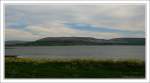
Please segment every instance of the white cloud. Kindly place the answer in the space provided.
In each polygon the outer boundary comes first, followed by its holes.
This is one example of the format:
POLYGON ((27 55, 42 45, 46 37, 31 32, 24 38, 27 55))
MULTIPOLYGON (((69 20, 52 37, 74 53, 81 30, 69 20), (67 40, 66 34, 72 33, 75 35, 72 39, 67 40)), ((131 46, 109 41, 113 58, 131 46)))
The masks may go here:
POLYGON ((34 35, 31 33, 26 31, 15 29, 8 28, 6 29, 5 30, 5 39, 8 40, 24 40, 26 41, 31 40, 35 40, 40 38, 36 35, 34 35))
POLYGON ((7 28, 6 29, 6 40, 35 40, 46 37, 70 37, 70 36, 75 37, 90 37, 101 38, 108 39, 114 37, 112 38, 120 37, 118 33, 108 33, 98 32, 82 31, 78 30, 65 27, 61 26, 61 29, 59 26, 58 28, 52 27, 47 27, 33 26, 30 26, 26 27, 26 30, 7 28))
MULTIPOLYGON (((72 29, 68 27, 65 26, 64 23, 83 23, 95 25, 99 27, 106 27, 114 29, 130 31, 143 31, 144 33, 145 27, 145 14, 144 5, 115 5, 117 4, 111 5, 50 5, 46 4, 48 5, 7 5, 6 8, 6 25, 16 23, 21 21, 19 20, 23 20, 26 22, 27 26, 26 26, 22 29, 13 28, 9 25, 6 29, 6 38, 9 39, 26 39, 33 40, 44 37, 49 36, 86 36, 100 38, 105 38, 122 37, 131 36, 136 37, 142 35, 140 34, 130 34, 132 35, 124 34, 112 33, 108 32, 108 33, 101 32, 83 31, 72 29), (16 35, 18 34, 22 34, 22 33, 27 35, 16 35)), ((22 24, 21 22, 20 25, 22 24)))

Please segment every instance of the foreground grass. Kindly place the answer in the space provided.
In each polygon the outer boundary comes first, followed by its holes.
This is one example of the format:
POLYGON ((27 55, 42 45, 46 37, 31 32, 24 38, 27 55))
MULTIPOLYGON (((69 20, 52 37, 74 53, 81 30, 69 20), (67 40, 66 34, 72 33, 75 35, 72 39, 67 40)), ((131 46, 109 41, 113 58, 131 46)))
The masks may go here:
POLYGON ((145 76, 145 63, 141 61, 130 60, 122 61, 116 61, 108 60, 104 61, 92 60, 35 60, 28 58, 5 58, 5 77, 8 78, 144 78, 145 76))

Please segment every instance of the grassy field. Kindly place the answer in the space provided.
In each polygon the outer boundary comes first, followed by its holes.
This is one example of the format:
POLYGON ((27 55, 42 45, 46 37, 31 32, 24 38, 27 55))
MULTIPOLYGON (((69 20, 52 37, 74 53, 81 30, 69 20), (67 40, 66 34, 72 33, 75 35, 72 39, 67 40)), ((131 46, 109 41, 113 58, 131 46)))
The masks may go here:
POLYGON ((145 63, 142 61, 131 60, 121 61, 103 60, 100 61, 96 60, 35 60, 28 58, 5 58, 5 78, 144 78, 145 76, 145 63))

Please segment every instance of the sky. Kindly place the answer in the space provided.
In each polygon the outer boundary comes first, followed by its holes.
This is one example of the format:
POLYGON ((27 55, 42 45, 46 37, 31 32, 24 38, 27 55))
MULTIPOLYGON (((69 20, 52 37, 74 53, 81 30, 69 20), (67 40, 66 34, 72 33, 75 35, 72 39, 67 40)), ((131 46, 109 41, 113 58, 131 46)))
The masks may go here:
MULTIPOLYGON (((43 1, 41 0, 1 0, 4 1, 43 1)), ((99 1, 131 1, 129 0, 96 0, 99 1)), ((86 1, 84 0, 67 0, 70 1, 86 1)), ((57 1, 67 1, 65 0, 54 0, 57 1)), ((144 1, 142 0, 131 0, 134 1, 144 1)), ((43 0, 46 1, 55 1, 53 0, 43 0)), ((87 1, 88 1, 89 0, 87 0, 87 1)), ((145 0, 145 1, 146 1, 147 0, 145 0)))
POLYGON ((6 5, 5 8, 5 40, 16 40, 31 41, 39 39, 46 37, 92 37, 102 39, 107 39, 125 37, 136 37, 138 38, 145 37, 145 6, 141 4, 135 5, 123 5, 109 4, 89 5, 84 5, 86 4, 79 5, 75 4, 73 5, 57 4, 37 5, 33 5, 29 4, 31 5, 6 5))

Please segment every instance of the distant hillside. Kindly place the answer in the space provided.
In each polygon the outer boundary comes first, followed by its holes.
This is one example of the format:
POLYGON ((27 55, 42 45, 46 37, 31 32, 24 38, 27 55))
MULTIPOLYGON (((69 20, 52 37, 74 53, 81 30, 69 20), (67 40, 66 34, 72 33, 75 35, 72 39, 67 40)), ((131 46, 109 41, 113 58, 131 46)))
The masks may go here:
POLYGON ((6 47, 7 45, 10 46, 55 46, 59 45, 57 46, 62 45, 145 45, 145 38, 116 38, 107 40, 105 39, 99 39, 88 37, 45 37, 47 38, 43 38, 35 41, 22 43, 16 43, 12 45, 11 43, 11 45, 6 43, 6 47))
POLYGON ((27 43, 29 41, 22 41, 14 40, 12 41, 5 41, 6 46, 7 45, 11 45, 20 44, 27 43))
POLYGON ((144 45, 145 43, 145 38, 116 38, 108 40, 111 41, 114 43, 120 44, 124 44, 137 45, 144 45))

